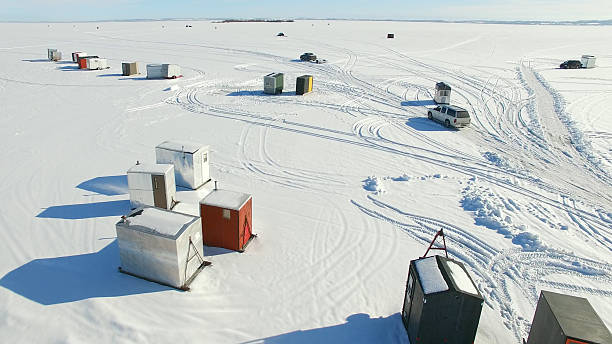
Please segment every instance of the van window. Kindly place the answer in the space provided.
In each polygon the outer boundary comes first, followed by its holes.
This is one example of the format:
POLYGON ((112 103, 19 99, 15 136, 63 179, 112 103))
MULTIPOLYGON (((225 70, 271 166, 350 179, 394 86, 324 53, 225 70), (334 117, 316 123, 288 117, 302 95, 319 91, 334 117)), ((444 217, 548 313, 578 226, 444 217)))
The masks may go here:
POLYGON ((447 114, 451 116, 455 117, 456 113, 456 111, 452 109, 448 109, 447 114))
POLYGON ((457 113, 457 117, 460 118, 468 118, 470 117, 468 112, 466 111, 458 111, 457 113))

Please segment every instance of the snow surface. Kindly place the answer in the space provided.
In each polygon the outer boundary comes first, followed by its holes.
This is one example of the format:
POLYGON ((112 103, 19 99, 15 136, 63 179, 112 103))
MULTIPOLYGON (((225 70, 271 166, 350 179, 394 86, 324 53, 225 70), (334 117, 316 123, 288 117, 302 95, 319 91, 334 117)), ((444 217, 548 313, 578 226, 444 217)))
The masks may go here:
POLYGON ((479 294, 476 288, 464 269, 456 262, 451 260, 447 260, 446 263, 450 270, 450 276, 453 280, 457 288, 462 291, 473 294, 477 295, 479 294))
POLYGON ((166 211, 155 208, 143 208, 141 214, 136 214, 127 218, 127 222, 128 226, 140 226, 145 228, 145 229, 162 235, 175 237, 185 226, 194 221, 194 217, 175 212, 166 211))
MULTIPOLYGON (((407 343, 400 317, 409 262, 423 254, 436 232, 443 227, 450 256, 466 265, 485 301, 475 343, 519 344, 528 333, 541 289, 587 297, 607 325, 612 326, 612 123, 608 110, 612 97, 612 26, 502 25, 492 24, 318 21, 219 24, 205 21, 35 24, 1 23, 0 52, 0 160, 3 164, 0 192, 10 201, 0 209, 0 336, 6 343, 161 342, 249 343, 358 342, 407 343), (212 248, 203 250, 213 265, 203 270, 186 294, 118 273, 119 259, 114 227, 121 215, 130 213, 125 172, 137 161, 155 161, 155 145, 172 138, 210 144, 211 175, 224 188, 254 195, 253 230, 259 234, 243 254, 212 248), (470 111, 471 127, 453 131, 426 119, 436 81, 452 86, 451 102, 470 111), (183 77, 171 80, 121 75, 121 61, 139 61, 140 66, 162 62, 180 65, 183 77), (79 49, 107 59, 111 69, 99 71, 78 70, 68 54, 79 49), (285 93, 275 96, 263 94, 263 76, 273 71, 285 72, 285 93), (585 54, 597 55, 596 69, 558 70, 559 63, 585 54), (295 96, 295 77, 306 74, 314 76, 314 91, 306 96, 295 96), (309 50, 328 61, 325 65, 299 62, 299 55, 309 50), (59 48, 66 60, 55 63, 47 60, 47 47, 59 48), (397 34, 394 40, 385 39, 388 31, 397 34)), ((176 195, 181 211, 199 212, 197 206, 212 186, 193 191, 179 189, 176 195)))
POLYGON ((445 291, 449 289, 447 284, 442 274, 438 265, 436 257, 432 256, 427 258, 421 259, 415 261, 415 267, 425 295, 445 291))

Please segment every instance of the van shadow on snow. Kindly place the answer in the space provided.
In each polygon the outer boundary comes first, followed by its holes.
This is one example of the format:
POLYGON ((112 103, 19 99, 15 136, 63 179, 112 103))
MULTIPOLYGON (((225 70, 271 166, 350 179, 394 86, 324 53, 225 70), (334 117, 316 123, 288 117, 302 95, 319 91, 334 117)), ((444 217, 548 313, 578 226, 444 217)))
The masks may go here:
POLYGON ((109 176, 97 177, 83 182, 76 186, 77 188, 88 191, 108 196, 123 195, 128 193, 127 175, 118 175, 116 176, 109 176))
POLYGON ((64 257, 36 259, 8 273, 0 279, 0 286, 42 305, 51 305, 78 301, 92 298, 105 297, 113 297, 164 291, 174 289, 120 273, 117 268, 120 264, 117 240, 113 241, 98 252, 64 257))
POLYGON ((453 129, 444 127, 442 124, 424 117, 412 117, 414 118, 409 118, 406 124, 410 127, 419 131, 453 131, 453 129))
POLYGON ((401 102, 401 105, 404 106, 419 106, 438 105, 432 100, 422 100, 418 101, 405 101, 401 102))
POLYGON ((84 219, 111 216, 120 216, 129 213, 130 209, 130 200, 118 200, 116 201, 110 201, 93 203, 89 203, 66 205, 52 206, 45 209, 35 217, 42 218, 73 219, 84 219))
POLYGON ((400 313, 396 313, 387 317, 371 318, 368 314, 358 313, 347 317, 346 322, 342 324, 327 327, 305 330, 300 330, 279 335, 247 342, 244 344, 269 343, 273 344, 278 343, 350 343, 396 343, 409 344, 408 339, 403 326, 400 313))

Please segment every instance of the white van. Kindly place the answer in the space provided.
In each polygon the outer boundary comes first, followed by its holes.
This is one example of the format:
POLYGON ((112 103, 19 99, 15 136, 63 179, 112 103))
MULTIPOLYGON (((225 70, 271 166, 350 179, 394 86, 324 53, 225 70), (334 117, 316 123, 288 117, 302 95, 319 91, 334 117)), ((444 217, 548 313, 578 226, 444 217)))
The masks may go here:
POLYGON ((468 126, 470 123, 470 116, 467 110, 456 106, 450 105, 442 105, 428 111, 428 118, 431 120, 436 120, 442 123, 447 127, 455 127, 455 128, 468 126))

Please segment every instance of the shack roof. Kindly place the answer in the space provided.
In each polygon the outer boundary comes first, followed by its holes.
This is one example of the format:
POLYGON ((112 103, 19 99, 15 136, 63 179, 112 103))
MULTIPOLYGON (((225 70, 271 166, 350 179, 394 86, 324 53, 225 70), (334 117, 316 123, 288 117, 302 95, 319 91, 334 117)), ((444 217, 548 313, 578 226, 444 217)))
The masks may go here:
POLYGON ((155 148, 157 148, 169 150, 179 152, 184 152, 193 154, 194 153, 201 149, 208 150, 209 146, 207 146, 197 143, 186 141, 164 141, 155 148))
POLYGON ((169 170, 173 168, 173 164, 136 164, 126 172, 129 173, 143 173, 161 175, 159 174, 165 175, 169 170))
POLYGON ((563 332, 566 336, 595 343, 612 343, 612 335, 595 311, 587 299, 583 298, 546 291, 541 291, 542 295, 549 305, 563 332))
POLYGON ((227 190, 222 190, 218 189, 212 191, 204 198, 199 203, 203 204, 227 209, 238 210, 250 199, 252 195, 239 192, 227 190))
POLYGON ((435 257, 428 257, 421 259, 415 260, 414 263, 421 286, 425 295, 448 290, 448 286, 441 272, 435 257))
POLYGON ((198 217, 153 207, 146 207, 136 209, 129 214, 125 220, 122 219, 118 224, 124 227, 149 233, 155 235, 173 238, 177 237, 194 222, 198 220, 198 217))
POLYGON ((414 260, 415 267, 425 295, 451 290, 472 295, 479 298, 482 298, 476 286, 462 263, 451 259, 436 255, 434 256, 414 260))

